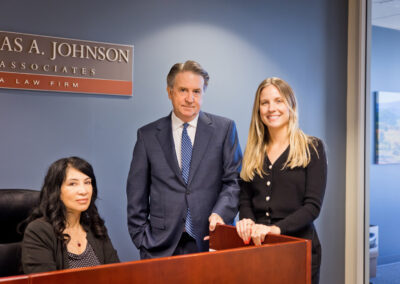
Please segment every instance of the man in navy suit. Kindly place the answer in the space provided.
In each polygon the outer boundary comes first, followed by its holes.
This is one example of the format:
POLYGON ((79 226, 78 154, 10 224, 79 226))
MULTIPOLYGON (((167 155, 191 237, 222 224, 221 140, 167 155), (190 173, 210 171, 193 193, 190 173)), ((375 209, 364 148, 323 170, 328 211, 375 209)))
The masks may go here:
POLYGON ((134 243, 139 250, 142 259, 183 254, 208 250, 208 243, 204 240, 217 224, 231 223, 237 213, 239 189, 238 180, 242 156, 235 124, 232 120, 200 111, 203 95, 207 87, 209 78, 208 74, 196 61, 187 61, 183 63, 177 63, 171 69, 167 77, 167 91, 174 110, 167 116, 140 128, 137 133, 137 137, 127 183, 128 225, 130 235, 134 243))

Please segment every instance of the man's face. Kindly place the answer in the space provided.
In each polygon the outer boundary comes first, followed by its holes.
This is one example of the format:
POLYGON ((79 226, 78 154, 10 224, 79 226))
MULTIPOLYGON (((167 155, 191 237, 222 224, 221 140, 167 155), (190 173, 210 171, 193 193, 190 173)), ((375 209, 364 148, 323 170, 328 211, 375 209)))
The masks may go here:
POLYGON ((204 82, 203 77, 194 73, 190 71, 185 71, 177 74, 174 81, 174 84, 172 88, 167 87, 168 96, 171 101, 173 106, 173 110, 176 116, 185 122, 189 122, 195 118, 199 112, 201 107, 202 101, 204 82))

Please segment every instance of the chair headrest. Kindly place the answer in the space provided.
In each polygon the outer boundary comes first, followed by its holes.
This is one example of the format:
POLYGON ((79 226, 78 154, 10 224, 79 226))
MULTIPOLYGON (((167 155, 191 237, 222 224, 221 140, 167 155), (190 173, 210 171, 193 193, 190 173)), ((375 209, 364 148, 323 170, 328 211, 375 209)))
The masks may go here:
POLYGON ((17 232, 17 228, 18 224, 27 218, 31 212, 32 209, 38 204, 39 200, 40 192, 35 190, 25 189, 0 189, 0 224, 1 228, 0 239, 0 243, 6 243, 17 242, 22 240, 22 235, 17 232))

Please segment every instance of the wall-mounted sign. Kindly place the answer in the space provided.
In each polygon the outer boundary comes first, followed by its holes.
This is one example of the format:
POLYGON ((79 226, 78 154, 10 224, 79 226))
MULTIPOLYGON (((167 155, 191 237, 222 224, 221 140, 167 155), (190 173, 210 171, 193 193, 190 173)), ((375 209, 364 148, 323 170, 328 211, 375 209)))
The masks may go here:
POLYGON ((101 94, 124 95, 132 96, 133 60, 133 46, 62 38, 0 31, 0 88, 5 88, 68 92, 101 94))

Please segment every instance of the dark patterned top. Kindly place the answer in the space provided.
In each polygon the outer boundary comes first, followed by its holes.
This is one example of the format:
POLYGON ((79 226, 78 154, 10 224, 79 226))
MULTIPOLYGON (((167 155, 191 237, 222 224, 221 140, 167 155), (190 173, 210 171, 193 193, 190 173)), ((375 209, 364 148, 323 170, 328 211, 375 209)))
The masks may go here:
POLYGON ((89 242, 87 242, 87 244, 86 248, 84 252, 78 255, 70 252, 67 252, 68 256, 69 268, 75 268, 88 267, 93 266, 100 265, 100 263, 97 257, 94 252, 94 251, 89 242))

